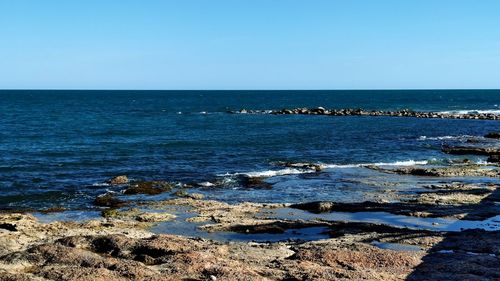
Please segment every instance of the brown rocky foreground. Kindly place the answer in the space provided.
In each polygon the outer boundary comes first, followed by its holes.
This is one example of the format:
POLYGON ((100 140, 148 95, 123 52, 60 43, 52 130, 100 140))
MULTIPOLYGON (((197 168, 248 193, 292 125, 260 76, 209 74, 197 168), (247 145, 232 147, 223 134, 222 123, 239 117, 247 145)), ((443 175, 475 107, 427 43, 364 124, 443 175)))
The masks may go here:
POLYGON ((271 243, 241 242, 221 242, 204 239, 162 234, 156 235, 150 232, 149 227, 159 222, 173 219, 173 215, 164 212, 160 215, 153 215, 133 209, 124 209, 116 216, 81 222, 63 222, 41 223, 29 214, 0 214, 0 280, 238 280, 498 280, 500 276, 500 231, 471 230, 460 232, 436 232, 367 223, 296 219, 288 220, 268 218, 257 214, 263 211, 283 208, 285 204, 268 204, 244 203, 235 205, 214 201, 180 198, 161 202, 148 203, 155 210, 166 210, 178 206, 189 206, 194 215, 188 221, 197 223, 204 222, 202 229, 213 232, 228 231, 251 235, 255 233, 282 233, 290 230, 311 227, 322 227, 327 239, 313 241, 292 240, 271 243), (404 246, 397 250, 381 248, 380 243, 389 245, 404 246), (155 218, 150 220, 140 219, 145 217, 155 218))

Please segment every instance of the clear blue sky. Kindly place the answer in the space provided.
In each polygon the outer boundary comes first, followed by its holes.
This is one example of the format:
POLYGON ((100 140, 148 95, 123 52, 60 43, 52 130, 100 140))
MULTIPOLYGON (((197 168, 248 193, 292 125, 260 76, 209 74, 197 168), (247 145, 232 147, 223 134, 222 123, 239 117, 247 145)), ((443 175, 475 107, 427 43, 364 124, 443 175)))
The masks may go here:
POLYGON ((312 1, 278 0, 182 0, 174 1, 138 0, 134 1, 120 0, 0 0, 0 88, 115 89, 362 89, 437 88, 500 88, 500 1, 496 0, 338 0, 312 1))

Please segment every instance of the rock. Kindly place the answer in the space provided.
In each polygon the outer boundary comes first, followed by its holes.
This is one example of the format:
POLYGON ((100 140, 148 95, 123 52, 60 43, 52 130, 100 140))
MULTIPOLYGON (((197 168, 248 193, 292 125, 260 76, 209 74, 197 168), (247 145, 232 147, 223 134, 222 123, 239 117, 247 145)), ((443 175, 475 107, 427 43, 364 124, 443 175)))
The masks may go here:
POLYGON ((483 137, 487 138, 491 138, 500 139, 500 132, 491 132, 487 134, 483 137))
POLYGON ((122 175, 114 177, 108 181, 109 184, 116 185, 120 185, 127 184, 129 181, 128 177, 125 175, 122 175))
POLYGON ((261 188, 270 189, 272 188, 272 184, 265 182, 265 178, 263 177, 250 177, 245 175, 241 175, 243 176, 240 176, 239 180, 242 186, 248 188, 261 188))
POLYGON ((469 202, 453 202, 453 208, 449 205, 438 202, 429 202, 423 203, 416 201, 401 203, 397 202, 393 203, 382 203, 369 201, 356 203, 320 202, 313 202, 293 204, 289 207, 314 213, 337 212, 386 212, 399 215, 422 217, 445 217, 461 219, 465 216, 470 220, 483 220, 497 215, 500 210, 500 206, 495 205, 491 200, 485 200, 495 195, 492 192, 491 195, 485 194, 481 197, 485 198, 478 204, 469 204, 469 202))
POLYGON ((136 216, 136 220, 140 222, 159 222, 172 220, 176 217, 174 215, 166 213, 143 213, 136 216))
MULTIPOLYGON (((263 243, 213 240, 162 234, 158 235, 145 231, 146 223, 136 221, 141 213, 133 215, 130 220, 93 220, 86 222, 64 222, 40 223, 33 216, 24 214, 0 214, 0 221, 17 224, 18 232, 0 231, 0 280, 152 280, 233 280, 237 281, 258 280, 420 280, 498 280, 499 232, 473 229, 461 232, 429 231, 420 229, 395 227, 379 224, 294 218, 287 215, 285 220, 256 217, 270 204, 242 203, 235 205, 214 201, 199 201, 183 198, 168 201, 177 207, 181 202, 192 204, 193 212, 206 215, 213 223, 224 221, 228 224, 225 230, 235 229, 244 233, 287 233, 306 227, 320 226, 328 238, 314 241, 293 240, 263 243), (413 245, 414 250, 391 250, 376 246, 373 242, 413 245)), ((366 211, 389 210, 399 213, 444 211, 455 214, 459 207, 393 203, 339 204, 331 203, 334 208, 366 211)), ((146 215, 144 220, 153 221, 161 218, 146 215)), ((497 209, 490 213, 499 214, 497 209)))
POLYGON ((153 212, 144 212, 137 208, 128 208, 126 209, 110 209, 104 210, 101 214, 104 218, 111 219, 117 219, 121 221, 135 221, 145 223, 151 223, 155 222, 168 221, 173 219, 177 216, 171 214, 162 212, 163 213, 153 212))
POLYGON ((449 154, 461 155, 465 155, 469 154, 474 155, 489 155, 500 154, 500 148, 496 147, 482 147, 462 146, 442 146, 442 151, 449 154))
POLYGON ((104 207, 109 207, 114 208, 121 207, 127 204, 126 203, 126 202, 114 197, 113 195, 109 194, 105 194, 95 198, 94 203, 94 205, 104 207))
POLYGON ((131 195, 136 194, 140 194, 155 195, 168 191, 172 190, 173 186, 172 184, 167 182, 161 181, 144 181, 146 182, 141 182, 133 184, 130 185, 124 192, 124 194, 131 195))
POLYGON ((386 171, 394 172, 398 174, 407 175, 423 176, 446 177, 475 177, 473 176, 482 177, 500 177, 500 170, 494 169, 484 169, 478 166, 474 165, 470 165, 468 166, 463 166, 441 167, 437 168, 415 167, 408 167, 400 168, 393 170, 382 170, 388 172, 386 171))
POLYGON ((179 190, 175 192, 174 195, 178 197, 188 197, 188 195, 189 195, 187 191, 183 190, 179 190))
POLYGON ((101 212, 101 216, 105 218, 117 218, 121 215, 120 214, 118 210, 113 208, 109 208, 109 209, 104 210, 101 212))
POLYGON ((248 112, 254 113, 273 114, 277 115, 282 114, 291 114, 314 115, 348 116, 358 116, 362 115, 373 116, 408 117, 419 118, 436 118, 441 119, 445 118, 458 119, 496 120, 500 120, 500 115, 496 114, 484 114, 475 112, 465 113, 454 113, 432 112, 419 112, 408 109, 405 109, 393 111, 366 111, 360 108, 354 109, 335 109, 329 110, 321 107, 311 109, 303 108, 288 109, 265 111, 260 111, 248 110, 248 112))
POLYGON ((488 157, 487 162, 492 163, 500 163, 500 155, 498 154, 494 154, 496 155, 492 155, 488 157))
POLYGON ((63 207, 59 207, 55 206, 57 207, 51 207, 39 210, 40 213, 45 214, 53 213, 62 212, 66 211, 67 209, 63 207))
POLYGON ((315 201, 317 202, 313 202, 294 204, 289 207, 293 208, 310 211, 310 212, 317 213, 330 212, 335 205, 337 205, 333 202, 321 201, 315 201))
POLYGON ((311 113, 312 112, 319 114, 324 114, 326 110, 325 109, 324 107, 316 107, 318 108, 311 109, 311 113))
POLYGON ((466 158, 462 159, 452 159, 448 161, 449 163, 454 164, 470 164, 473 162, 469 159, 466 158))
POLYGON ((317 172, 319 172, 323 170, 323 166, 321 164, 313 163, 303 163, 285 162, 276 162, 276 166, 277 165, 285 167, 300 169, 309 170, 313 170, 317 172))
POLYGON ((190 195, 189 193, 187 197, 192 198, 190 199, 200 200, 204 198, 204 195, 199 193, 191 193, 190 195))

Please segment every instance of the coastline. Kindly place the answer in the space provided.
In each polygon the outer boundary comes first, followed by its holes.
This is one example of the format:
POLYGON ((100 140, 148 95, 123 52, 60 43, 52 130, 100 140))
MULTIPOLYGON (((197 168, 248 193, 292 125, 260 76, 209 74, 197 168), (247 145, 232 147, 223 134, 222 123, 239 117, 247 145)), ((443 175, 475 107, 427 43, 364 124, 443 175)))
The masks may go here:
MULTIPOLYGON (((452 231, 396 226, 377 223, 330 220, 321 217, 318 211, 328 213, 334 210, 330 202, 321 202, 298 205, 245 203, 235 204, 192 198, 180 198, 158 202, 141 202, 140 209, 133 207, 120 208, 113 216, 79 222, 71 221, 55 221, 42 223, 30 214, 0 214, 3 224, 0 228, 0 280, 94 280, 96 272, 107 280, 145 279, 150 280, 287 280, 360 280, 428 280, 429 276, 444 278, 466 278, 471 271, 478 272, 485 278, 498 278, 497 266, 500 258, 500 250, 497 243, 500 236, 500 230, 476 229, 452 231), (159 234, 154 230, 163 225, 163 230, 174 226, 176 209, 192 214, 186 221, 205 232, 214 234, 220 239, 194 238, 169 234, 159 234), (246 240, 225 240, 223 234, 231 233, 246 237, 246 240), (483 265, 479 270, 475 265, 479 259, 483 265), (252 237, 265 239, 252 242, 252 237), (282 237, 273 242, 272 237, 282 237), (300 209, 308 210, 304 214, 300 209), (457 267, 457 261, 463 266, 457 267)), ((427 213, 440 217, 460 217, 466 219, 472 208, 487 218, 489 211, 477 201, 484 203, 498 191, 496 185, 473 202, 458 203, 433 188, 433 194, 442 200, 438 203, 409 203, 393 206, 389 203, 380 203, 389 212, 397 213, 403 209, 425 207, 427 213), (448 212, 433 212, 428 206, 448 206, 448 212)), ((373 205, 361 202, 361 209, 350 206, 341 206, 344 211, 357 213, 362 210, 374 212, 373 205)), ((425 211, 408 212, 409 217, 425 217, 425 211)), ((458 185, 454 191, 471 190, 458 185)))
MULTIPOLYGON (((424 164, 383 168, 371 166, 360 166, 382 173, 441 178, 464 176, 479 179, 474 183, 451 182, 426 186, 426 192, 418 192, 404 198, 391 193, 377 201, 346 203, 325 201, 296 203, 245 203, 234 204, 204 199, 202 195, 184 191, 162 181, 132 182, 125 176, 118 176, 108 180, 109 184, 127 187, 123 194, 143 194, 151 196, 165 192, 174 192, 177 198, 165 200, 124 201, 112 195, 97 196, 95 204, 103 208, 100 218, 90 218, 79 221, 63 219, 64 209, 37 215, 13 212, 0 214, 0 280, 96 280, 96 275, 101 280, 367 280, 491 279, 499 278, 500 250, 497 243, 500 239, 500 224, 499 185, 494 182, 480 182, 486 177, 500 178, 498 166, 460 163, 451 166, 438 168, 424 164)), ((285 166, 312 170, 321 174, 321 168, 308 163, 281 163, 285 166)), ((259 185, 263 183, 262 178, 249 178, 247 184, 259 185)))

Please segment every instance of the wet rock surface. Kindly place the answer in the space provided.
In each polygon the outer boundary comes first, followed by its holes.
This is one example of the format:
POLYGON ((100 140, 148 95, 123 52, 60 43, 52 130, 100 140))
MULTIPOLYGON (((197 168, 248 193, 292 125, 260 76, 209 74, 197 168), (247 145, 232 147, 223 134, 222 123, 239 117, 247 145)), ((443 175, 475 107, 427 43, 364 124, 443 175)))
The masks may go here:
POLYGON ((174 185, 168 182, 162 181, 146 181, 144 182, 140 182, 131 184, 124 190, 124 194, 128 195, 141 194, 151 195, 155 195, 172 190, 174 185))
MULTIPOLYGON (((210 240, 169 235, 152 235, 137 224, 110 220, 79 223, 61 223, 41 224, 29 215, 11 214, 1 216, 2 220, 18 220, 20 231, 10 238, 14 241, 30 241, 24 244, 7 244, 6 232, 0 232, 0 238, 4 247, 0 253, 0 280, 363 280, 429 280, 429 276, 439 276, 447 280, 496 278, 500 251, 498 243, 500 232, 489 232, 478 230, 471 230, 455 233, 426 231, 396 228, 377 224, 337 222, 314 222, 315 225, 324 225, 330 238, 317 241, 289 241, 272 243, 236 242, 219 242, 210 240), (375 241, 382 243, 401 243, 418 246, 421 250, 401 251, 380 248, 371 244, 375 241)), ((245 228, 240 226, 240 231, 263 232, 311 226, 312 222, 294 221, 262 224, 250 222, 245 228)), ((197 206, 223 212, 223 204, 196 202, 197 206)), ((257 206, 240 206, 242 214, 257 206)), ((232 212, 240 208, 234 206, 232 212)))
POLYGON ((484 155, 488 156, 495 155, 500 155, 500 148, 498 147, 484 147, 464 146, 443 146, 442 151, 449 154, 461 155, 465 155, 469 154, 476 155, 484 155))
POLYGON ((435 167, 417 166, 394 168, 384 168, 377 166, 365 166, 368 168, 382 172, 398 174, 403 175, 424 176, 441 177, 500 177, 500 169, 492 169, 485 167, 481 165, 462 165, 443 167, 435 167))
POLYGON ((304 163, 286 162, 275 162, 274 164, 278 166, 286 167, 290 168, 294 168, 304 170, 312 170, 318 172, 322 171, 324 167, 320 164, 314 163, 304 163))
POLYGON ((465 217, 471 220, 483 220, 500 214, 500 206, 493 201, 489 201, 485 200, 481 202, 479 206, 472 204, 462 204, 457 206, 449 204, 436 204, 438 200, 434 200, 430 203, 431 200, 419 200, 427 203, 414 202, 400 203, 386 203, 372 202, 350 203, 320 202, 314 202, 290 205, 290 207, 315 213, 334 212, 385 212, 393 214, 418 217, 443 218, 452 218, 461 219, 465 217))
POLYGON ((126 202, 122 200, 117 198, 111 194, 102 194, 104 195, 97 196, 94 200, 94 205, 102 207, 106 207, 115 208, 121 207, 127 204, 126 202))

